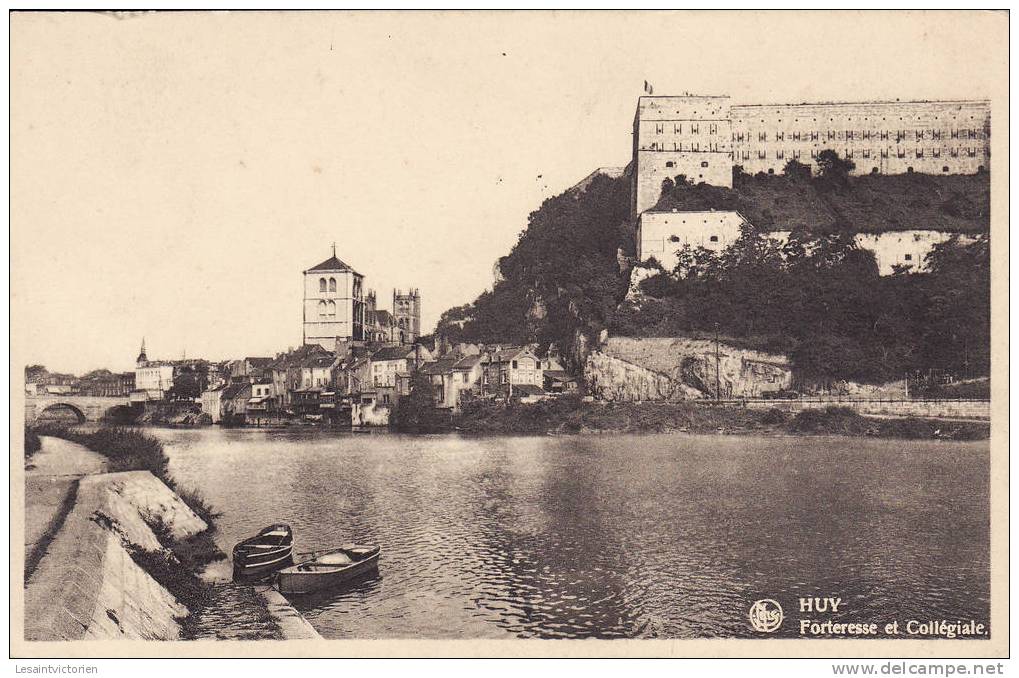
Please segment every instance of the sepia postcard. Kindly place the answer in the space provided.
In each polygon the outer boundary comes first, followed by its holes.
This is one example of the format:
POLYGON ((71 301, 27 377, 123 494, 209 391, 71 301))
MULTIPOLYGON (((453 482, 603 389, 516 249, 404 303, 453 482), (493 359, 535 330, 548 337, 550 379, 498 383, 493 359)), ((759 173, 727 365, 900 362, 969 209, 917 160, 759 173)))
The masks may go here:
POLYGON ((991 11, 337 11, 10 12, 11 657, 105 657, 1005 657, 1008 653, 1008 13, 991 11))

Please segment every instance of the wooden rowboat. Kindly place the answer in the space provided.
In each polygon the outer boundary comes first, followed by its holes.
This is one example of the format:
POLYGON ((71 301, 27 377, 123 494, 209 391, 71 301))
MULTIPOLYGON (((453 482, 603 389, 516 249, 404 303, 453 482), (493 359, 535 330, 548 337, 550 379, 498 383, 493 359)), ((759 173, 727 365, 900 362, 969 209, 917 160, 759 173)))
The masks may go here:
POLYGON ((281 570, 276 575, 276 585, 280 592, 286 594, 301 594, 310 593, 332 587, 375 569, 378 565, 382 546, 350 544, 339 548, 320 553, 312 558, 281 570))
POLYGON ((285 524, 274 524, 263 529, 255 536, 238 543, 233 549, 233 573, 235 581, 261 577, 293 564, 293 533, 291 527, 285 524))

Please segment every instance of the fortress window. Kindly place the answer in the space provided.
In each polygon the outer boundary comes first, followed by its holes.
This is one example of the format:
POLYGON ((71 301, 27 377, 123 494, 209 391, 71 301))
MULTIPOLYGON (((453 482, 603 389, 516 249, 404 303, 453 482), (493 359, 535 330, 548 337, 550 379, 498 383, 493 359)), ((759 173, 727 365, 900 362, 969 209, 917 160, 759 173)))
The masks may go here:
POLYGON ((845 133, 845 138, 848 140, 852 140, 854 137, 854 132, 851 130, 847 130, 845 133))
POLYGON ((759 132, 758 137, 759 135, 759 141, 767 141, 767 133, 765 132, 759 132))
POLYGON ((914 168, 912 166, 908 166, 910 167, 907 167, 907 173, 912 173, 914 172, 914 168))
POLYGON ((916 158, 923 158, 924 156, 924 151, 922 148, 918 148, 915 150, 915 154, 916 158))
POLYGON ((946 165, 942 167, 942 171, 945 173, 947 173, 950 171, 949 166, 946 165))
POLYGON ((706 161, 702 161, 701 163, 701 167, 705 168, 709 166, 709 163, 706 161))
POLYGON ((717 235, 713 235, 709 237, 710 242, 718 242, 719 239, 717 235))
POLYGON ((327 303, 323 300, 318 303, 318 315, 322 318, 326 317, 327 313, 327 303))
POLYGON ((774 173, 774 168, 769 168, 768 170, 768 174, 771 175, 775 174, 774 173))
POLYGON ((912 255, 910 254, 906 254, 905 253, 904 258, 907 261, 911 261, 912 259, 912 255))
POLYGON ((699 124, 693 124, 692 122, 691 127, 691 133, 694 134, 698 134, 699 132, 699 124))
POLYGON ((332 278, 329 278, 328 286, 330 292, 336 292, 337 290, 336 279, 331 277, 332 278))
POLYGON ((327 290, 327 283, 325 278, 321 278, 319 282, 319 291, 322 292, 326 292, 327 290))
POLYGON ((656 124, 655 129, 655 133, 658 134, 662 134, 664 131, 664 125, 662 124, 656 124))
POLYGON ((680 123, 676 123, 678 124, 674 124, 674 133, 677 134, 681 134, 682 132, 682 124, 680 123))
POLYGON ((878 174, 879 172, 879 168, 877 167, 872 167, 871 173, 874 174, 878 174))
POLYGON ((667 161, 666 163, 666 167, 669 168, 671 168, 675 166, 675 165, 674 161, 667 161))

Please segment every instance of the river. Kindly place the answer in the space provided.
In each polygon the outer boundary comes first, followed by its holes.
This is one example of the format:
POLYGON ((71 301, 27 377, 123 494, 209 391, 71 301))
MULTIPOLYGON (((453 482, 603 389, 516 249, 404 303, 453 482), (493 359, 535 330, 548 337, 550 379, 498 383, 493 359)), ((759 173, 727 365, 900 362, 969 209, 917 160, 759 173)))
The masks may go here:
MULTIPOLYGON (((746 616, 752 602, 765 597, 780 602, 789 618, 798 618, 798 597, 842 597, 839 612, 821 617, 841 621, 973 619, 986 624, 989 612, 989 448, 987 442, 672 435, 462 438, 457 436, 339 435, 311 431, 150 429, 165 443, 173 476, 186 486, 197 487, 221 513, 218 540, 229 545, 275 521, 292 524, 299 552, 356 540, 384 545, 378 576, 317 597, 292 601, 326 638, 617 638, 757 637, 746 616)), ((797 636, 796 623, 786 623, 776 635, 797 636)))

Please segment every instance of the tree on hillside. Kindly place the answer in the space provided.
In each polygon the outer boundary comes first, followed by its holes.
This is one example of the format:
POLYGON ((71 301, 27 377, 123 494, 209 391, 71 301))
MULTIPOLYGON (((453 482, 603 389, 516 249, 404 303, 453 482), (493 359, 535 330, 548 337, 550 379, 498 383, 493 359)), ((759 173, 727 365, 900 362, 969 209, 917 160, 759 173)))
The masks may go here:
POLYGON ((790 159, 784 166, 782 174, 786 177, 798 180, 804 179, 809 180, 813 174, 810 166, 799 162, 795 159, 790 159))
POLYGON ((835 150, 825 149, 818 153, 817 159, 819 182, 819 188, 840 189, 847 185, 850 173, 855 169, 855 164, 852 160, 840 158, 835 150))

